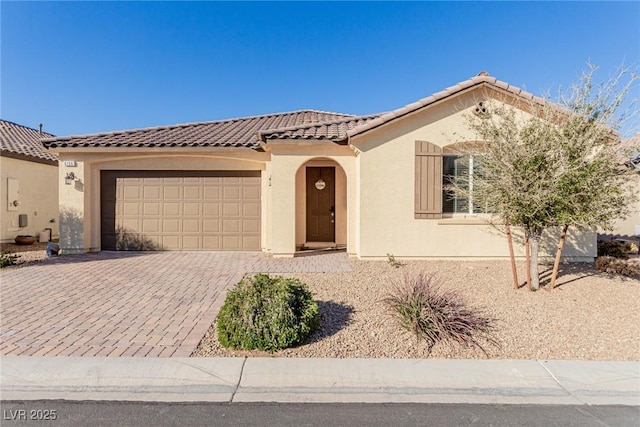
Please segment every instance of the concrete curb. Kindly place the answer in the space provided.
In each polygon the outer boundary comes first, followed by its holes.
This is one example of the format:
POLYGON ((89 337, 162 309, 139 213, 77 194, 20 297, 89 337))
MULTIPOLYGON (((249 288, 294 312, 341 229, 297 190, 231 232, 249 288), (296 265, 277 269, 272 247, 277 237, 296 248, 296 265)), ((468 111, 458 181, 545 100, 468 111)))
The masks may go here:
POLYGON ((625 405, 640 406, 640 362, 488 360, 366 359, 223 358, 131 358, 37 357, 4 356, 1 360, 0 383, 0 400, 108 400, 131 401, 198 402, 346 402, 460 403, 591 405, 625 405))

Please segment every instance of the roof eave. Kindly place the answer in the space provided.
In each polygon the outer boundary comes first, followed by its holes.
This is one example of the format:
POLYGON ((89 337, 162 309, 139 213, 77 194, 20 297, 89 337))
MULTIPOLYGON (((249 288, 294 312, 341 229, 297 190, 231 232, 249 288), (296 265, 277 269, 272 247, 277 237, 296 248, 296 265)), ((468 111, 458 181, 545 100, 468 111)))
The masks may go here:
POLYGON ((12 158, 18 160, 26 161, 30 162, 43 164, 53 166, 58 166, 58 160, 54 160, 33 156, 17 153, 10 151, 2 149, 0 152, 0 157, 12 158))

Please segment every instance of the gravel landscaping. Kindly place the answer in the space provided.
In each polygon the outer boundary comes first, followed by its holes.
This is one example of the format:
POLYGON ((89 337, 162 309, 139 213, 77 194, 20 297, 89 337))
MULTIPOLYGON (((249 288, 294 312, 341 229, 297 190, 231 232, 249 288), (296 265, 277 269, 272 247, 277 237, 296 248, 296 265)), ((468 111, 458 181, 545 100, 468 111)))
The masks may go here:
POLYGON ((37 242, 31 245, 19 245, 11 243, 0 243, 0 251, 17 255, 16 266, 25 266, 37 263, 45 262, 49 259, 46 256, 47 243, 41 243, 37 242))
MULTIPOLYGON (((346 273, 310 273, 289 275, 308 284, 320 306, 321 322, 319 330, 302 346, 273 353, 229 350, 221 347, 216 338, 216 323, 212 325, 193 355, 197 357, 212 356, 332 357, 337 358, 420 358, 519 359, 640 360, 640 280, 604 274, 585 264, 563 264, 557 289, 532 292, 523 287, 517 290, 512 289, 509 261, 409 261, 397 269, 384 262, 350 260, 354 272, 346 273), (426 344, 399 327, 381 301, 395 280, 414 270, 432 272, 444 281, 444 287, 458 290, 465 302, 484 311, 487 316, 493 318, 499 347, 485 345, 486 354, 477 349, 439 343, 429 352, 426 344)), ((550 275, 549 267, 540 267, 547 282, 550 275)), ((523 281, 525 267, 521 264, 519 270, 523 281)))

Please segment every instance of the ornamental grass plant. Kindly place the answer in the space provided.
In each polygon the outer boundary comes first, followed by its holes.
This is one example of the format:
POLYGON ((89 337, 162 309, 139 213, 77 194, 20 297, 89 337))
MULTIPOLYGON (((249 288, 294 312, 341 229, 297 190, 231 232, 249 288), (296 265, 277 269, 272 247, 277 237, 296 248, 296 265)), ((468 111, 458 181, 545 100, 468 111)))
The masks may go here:
POLYGON ((406 273, 395 285, 393 289, 383 301, 402 327, 415 335, 418 340, 425 339, 430 350, 436 343, 443 342, 456 343, 461 345, 477 347, 487 354, 480 342, 482 341, 498 347, 498 343, 494 336, 493 319, 483 314, 480 310, 469 307, 464 303, 460 294, 453 290, 445 289, 440 281, 433 276, 423 272, 416 273, 406 273))

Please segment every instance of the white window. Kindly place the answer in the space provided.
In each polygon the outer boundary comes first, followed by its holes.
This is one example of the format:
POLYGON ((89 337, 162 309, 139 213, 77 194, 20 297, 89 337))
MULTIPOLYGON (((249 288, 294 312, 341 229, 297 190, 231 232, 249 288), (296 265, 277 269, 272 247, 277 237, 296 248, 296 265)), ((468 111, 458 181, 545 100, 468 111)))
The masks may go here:
POLYGON ((473 198, 473 187, 474 173, 478 174, 477 161, 472 156, 450 155, 445 155, 443 158, 443 182, 442 201, 443 213, 474 214, 481 213, 485 213, 487 209, 479 209, 473 198), (456 181, 461 185, 468 186, 470 197, 469 199, 456 196, 447 188, 456 181))

